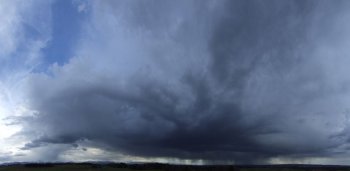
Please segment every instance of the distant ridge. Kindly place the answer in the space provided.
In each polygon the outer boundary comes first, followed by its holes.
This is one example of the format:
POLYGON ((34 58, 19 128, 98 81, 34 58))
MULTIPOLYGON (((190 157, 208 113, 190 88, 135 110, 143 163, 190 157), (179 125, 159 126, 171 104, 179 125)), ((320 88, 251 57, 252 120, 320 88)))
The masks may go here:
POLYGON ((155 163, 125 163, 105 162, 100 162, 21 162, 5 163, 1 164, 0 168, 9 167, 20 167, 20 169, 25 171, 26 169, 30 170, 34 168, 44 168, 49 171, 51 167, 52 168, 65 166, 64 167, 70 166, 75 168, 80 166, 83 170, 87 168, 98 169, 103 171, 103 168, 125 168, 135 170, 167 170, 171 171, 190 170, 215 170, 238 171, 242 170, 247 171, 253 170, 251 171, 263 170, 274 171, 283 170, 287 169, 287 171, 295 170, 300 171, 300 170, 313 171, 317 170, 323 171, 338 170, 336 171, 350 170, 350 166, 346 165, 329 165, 307 164, 293 164, 261 165, 183 165, 177 164, 155 163))

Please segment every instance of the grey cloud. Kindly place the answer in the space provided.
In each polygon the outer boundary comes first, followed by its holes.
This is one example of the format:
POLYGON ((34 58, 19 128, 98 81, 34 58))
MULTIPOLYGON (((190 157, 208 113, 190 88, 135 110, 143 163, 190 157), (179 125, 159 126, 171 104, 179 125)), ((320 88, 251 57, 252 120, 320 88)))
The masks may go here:
MULTIPOLYGON (((84 40, 76 55, 84 56, 74 58, 65 66, 52 68, 53 76, 42 74, 33 74, 30 80, 30 89, 29 94, 31 107, 39 113, 32 118, 22 118, 21 122, 34 140, 26 145, 24 149, 31 149, 46 144, 76 144, 85 139, 97 143, 99 147, 132 155, 150 157, 167 157, 214 160, 232 160, 243 163, 265 162, 272 157, 308 157, 331 156, 336 148, 347 143, 342 139, 331 138, 342 132, 344 112, 347 108, 346 103, 349 99, 342 95, 349 92, 332 83, 334 75, 343 73, 325 63, 333 55, 339 55, 331 50, 327 55, 318 55, 321 48, 342 23, 337 23, 337 18, 345 15, 344 6, 350 5, 344 1, 333 3, 329 1, 257 1, 150 1, 145 2, 133 1, 120 3, 116 1, 95 2, 92 13, 98 21, 92 21, 93 36, 84 40), (103 42, 104 46, 91 46, 96 42, 103 42), (322 33, 325 37, 316 37, 322 33), (325 16, 325 20, 319 20, 325 16)), ((344 77, 334 80, 341 85, 349 80, 344 77)))

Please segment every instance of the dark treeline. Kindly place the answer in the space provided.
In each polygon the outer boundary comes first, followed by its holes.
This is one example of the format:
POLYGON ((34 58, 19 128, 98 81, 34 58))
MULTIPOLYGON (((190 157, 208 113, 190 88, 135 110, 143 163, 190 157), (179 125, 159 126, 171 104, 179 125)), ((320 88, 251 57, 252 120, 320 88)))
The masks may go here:
POLYGON ((311 171, 329 171, 333 170, 340 171, 350 170, 350 166, 325 165, 175 165, 171 164, 151 163, 136 164, 122 163, 91 163, 85 162, 87 163, 21 163, 7 164, 2 167, 11 166, 22 166, 26 168, 38 168, 53 167, 63 165, 78 166, 94 168, 98 169, 99 168, 104 168, 108 167, 117 168, 126 168, 134 170, 156 170, 177 171, 213 171, 217 170, 224 171, 249 171, 264 170, 269 171, 273 170, 275 171, 280 170, 311 171))

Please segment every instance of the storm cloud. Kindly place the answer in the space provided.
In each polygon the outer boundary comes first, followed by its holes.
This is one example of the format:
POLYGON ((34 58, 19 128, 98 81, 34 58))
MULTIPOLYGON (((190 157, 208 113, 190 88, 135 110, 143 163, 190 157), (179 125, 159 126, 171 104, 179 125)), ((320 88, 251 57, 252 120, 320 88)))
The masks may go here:
POLYGON ((299 1, 261 0, 165 1, 155 0, 153 1, 88 1, 87 7, 89 18, 84 22, 83 36, 75 48, 74 56, 66 63, 62 65, 54 64, 45 72, 32 73, 28 78, 26 96, 31 110, 33 114, 16 118, 23 128, 19 135, 28 137, 32 140, 23 146, 22 150, 34 150, 39 147, 62 144, 66 147, 45 152, 59 155, 69 148, 77 148, 85 142, 90 142, 90 146, 127 155, 145 157, 159 157, 185 159, 202 159, 208 161, 228 161, 240 163, 268 163, 272 158, 303 158, 339 156, 348 154, 349 144, 349 105, 350 99, 349 82, 349 35, 350 4, 346 1, 299 1))

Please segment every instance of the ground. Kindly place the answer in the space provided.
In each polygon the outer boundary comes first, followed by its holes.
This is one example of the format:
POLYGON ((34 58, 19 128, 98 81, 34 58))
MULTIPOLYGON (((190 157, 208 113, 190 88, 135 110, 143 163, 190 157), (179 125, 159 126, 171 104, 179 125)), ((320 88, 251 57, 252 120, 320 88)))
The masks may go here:
POLYGON ((201 166, 181 165, 159 164, 126 164, 122 163, 114 164, 102 164, 80 163, 47 163, 43 164, 17 164, 0 166, 0 171, 214 171, 218 170, 219 171, 334 171, 350 171, 350 166, 336 166, 314 165, 262 165, 258 166, 246 165, 236 165, 238 166, 230 165, 221 165, 201 166))

